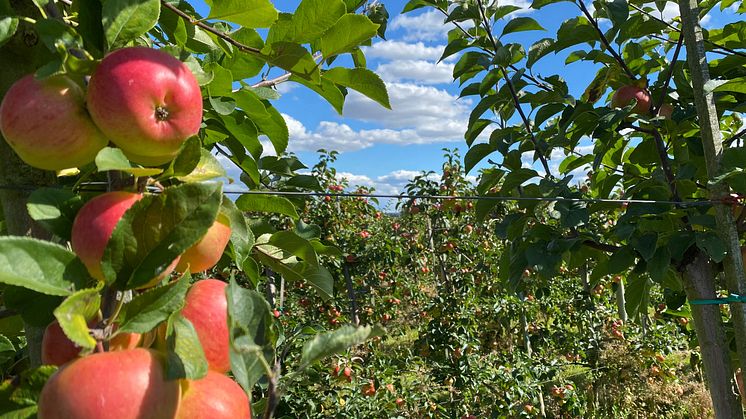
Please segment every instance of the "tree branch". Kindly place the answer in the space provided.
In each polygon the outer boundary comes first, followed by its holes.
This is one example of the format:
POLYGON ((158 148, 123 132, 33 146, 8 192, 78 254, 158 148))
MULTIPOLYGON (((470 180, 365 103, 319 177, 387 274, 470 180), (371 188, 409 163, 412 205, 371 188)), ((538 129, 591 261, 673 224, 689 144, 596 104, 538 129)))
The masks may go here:
POLYGON ((207 31, 217 36, 244 52, 255 54, 261 54, 261 50, 238 42, 227 34, 216 29, 200 21, 195 19, 164 0, 161 0, 161 5, 165 8, 173 12, 191 24, 207 31))
POLYGON ((625 72, 632 80, 636 80, 636 76, 627 66, 623 59, 611 46, 605 35, 598 25, 598 22, 595 20, 586 7, 583 0, 578 0, 576 4, 577 4, 585 16, 590 22, 598 34, 601 42, 605 48, 620 65, 625 72))
MULTIPOLYGON (((545 156, 541 150, 539 150, 538 143, 532 130, 530 122, 522 109, 515 87, 509 77, 505 68, 501 66, 498 66, 504 78, 512 97, 515 107, 519 114, 527 131, 530 136, 543 167, 546 173, 546 176, 551 176, 551 171, 545 156)), ((498 49, 497 42, 493 36, 491 28, 488 22, 486 14, 481 0, 477 0, 478 7, 480 12, 482 24, 486 31, 489 39, 496 53, 498 49)))

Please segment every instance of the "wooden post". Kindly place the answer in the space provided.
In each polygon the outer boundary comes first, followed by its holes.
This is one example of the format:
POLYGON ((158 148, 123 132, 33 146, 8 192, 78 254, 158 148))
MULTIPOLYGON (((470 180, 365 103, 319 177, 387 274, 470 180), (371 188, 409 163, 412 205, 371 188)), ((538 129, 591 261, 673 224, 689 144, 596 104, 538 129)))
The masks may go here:
MULTIPOLYGON (((689 71, 691 75, 694 98, 705 156, 707 173, 710 180, 719 175, 721 159, 723 154, 722 134, 712 92, 705 90, 705 86, 710 80, 709 71, 702 31, 698 17, 699 9, 697 0, 679 0, 679 6, 689 71)), ((717 232, 727 249, 727 256, 723 262, 726 282, 729 292, 738 295, 746 295, 746 280, 737 229, 730 205, 715 205, 717 228, 717 232)), ((741 370, 746 371, 746 305, 739 303, 732 303, 730 307, 735 331, 736 345, 741 370)), ((719 183, 708 185, 711 200, 719 200, 729 196, 730 191, 727 185, 719 183)), ((715 277, 700 278, 711 283, 715 277)), ((700 279, 698 275, 692 279, 700 279)), ((738 417, 742 417, 739 409, 738 417)), ((721 340, 720 345, 725 345, 721 340)))

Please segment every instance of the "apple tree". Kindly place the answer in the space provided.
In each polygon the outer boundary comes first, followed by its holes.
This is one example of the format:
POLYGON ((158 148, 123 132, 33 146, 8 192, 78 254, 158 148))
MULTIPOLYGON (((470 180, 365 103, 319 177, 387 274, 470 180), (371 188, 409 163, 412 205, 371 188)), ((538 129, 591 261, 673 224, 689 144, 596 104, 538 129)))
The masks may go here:
POLYGON ((188 1, 128 0, 20 1, 0 1, 0 69, 0 162, 0 201, 2 205, 0 248, 0 346, 4 380, 0 388, 0 411, 20 417, 171 417, 175 415, 213 416, 221 400, 230 400, 231 417, 248 417, 250 406, 271 418, 280 400, 283 373, 297 374, 316 361, 380 333, 379 328, 347 326, 325 333, 306 329, 286 334, 277 324, 263 290, 277 273, 290 282, 308 284, 323 301, 332 296, 334 280, 320 257, 339 258, 339 251, 320 242, 319 229, 299 220, 305 199, 276 196, 269 191, 309 192, 322 190, 316 178, 296 172, 306 167, 287 152, 288 126, 272 103, 281 97, 273 87, 284 82, 298 83, 322 96, 340 114, 350 88, 389 108, 387 92, 381 79, 366 67, 362 46, 384 34, 388 15, 382 5, 368 5, 362 0, 302 0, 293 13, 279 12, 269 0, 210 1, 204 17, 188 1), (224 163, 239 168, 242 191, 237 197, 223 191, 224 163), (296 371, 286 371, 282 362, 299 340, 304 342, 296 371), (267 156, 259 139, 267 139, 275 155, 267 156))
MULTIPOLYGON (((740 248, 742 221, 740 199, 743 193, 743 127, 744 23, 740 18, 722 27, 702 29, 699 20, 710 12, 743 13, 746 7, 740 1, 678 2, 681 17, 666 20, 661 15, 668 2, 610 1, 573 1, 534 0, 529 8, 544 11, 562 7, 576 11, 577 15, 563 22, 557 31, 526 46, 515 41, 517 32, 544 31, 546 24, 528 15, 511 15, 522 8, 486 0, 411 0, 405 7, 405 12, 427 7, 438 11, 451 28, 442 58, 458 55, 452 76, 462 85, 461 96, 475 99, 465 139, 469 149, 464 159, 467 172, 488 158, 493 163, 483 170, 478 190, 485 196, 536 198, 518 203, 518 210, 506 215, 498 234, 507 243, 498 271, 505 286, 520 293, 525 268, 550 282, 563 266, 576 270, 588 268, 591 288, 604 279, 623 273, 626 311, 644 325, 650 310, 649 289, 655 283, 665 288, 668 309, 692 315, 716 417, 742 417, 741 409, 731 389, 734 365, 746 366, 746 326, 740 297, 711 301, 723 293, 741 296, 746 292, 740 248), (576 67, 596 72, 583 92, 574 92, 562 76, 576 67), (541 64, 554 54, 564 59, 566 70, 561 71, 541 64), (722 318, 718 303, 730 302, 730 316, 722 318), (732 322, 734 335, 725 335, 724 322, 732 322)), ((487 200, 476 205, 481 218, 489 216, 496 202, 487 200)))

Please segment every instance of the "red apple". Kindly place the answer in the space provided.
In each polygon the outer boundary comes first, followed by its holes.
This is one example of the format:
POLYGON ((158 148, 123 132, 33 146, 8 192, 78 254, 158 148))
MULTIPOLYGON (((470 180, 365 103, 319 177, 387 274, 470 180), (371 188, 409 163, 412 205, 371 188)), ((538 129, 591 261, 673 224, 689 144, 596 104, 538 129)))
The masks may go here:
POLYGON ((65 365, 48 380, 40 394, 38 415, 40 419, 95 419, 106 418, 129 419, 158 419, 175 417, 179 402, 180 389, 178 380, 166 381, 164 374, 164 367, 160 356, 156 352, 144 349, 135 349, 126 351, 106 352, 92 354, 65 365))
MULTIPOLYGON (((57 321, 56 320, 46 327, 42 342, 42 363, 46 365, 53 365, 60 366, 78 357, 81 348, 78 346, 67 337, 57 321)), ((120 333, 109 341, 109 350, 112 351, 134 349, 139 345, 142 336, 138 333, 120 333)))
MULTIPOLYGON (((92 277, 104 282, 104 276, 101 269, 101 261, 107 244, 117 224, 127 210, 144 196, 140 194, 121 191, 116 191, 103 194, 96 197, 87 202, 79 211, 73 223, 71 238, 72 248, 87 268, 92 277)), ((164 270, 162 274, 153 279, 140 288, 145 288, 155 285, 171 273, 178 262, 178 258, 171 265, 164 270)))
POLYGON ((662 104, 658 111, 658 116, 662 117, 665 119, 671 119, 673 112, 673 107, 671 104, 665 103, 663 104, 662 104))
POLYGON ((230 370, 229 343, 229 335, 227 313, 226 283, 215 279, 207 279, 196 282, 188 291, 182 311, 182 315, 192 322, 204 351, 210 369, 217 372, 224 373, 230 370))
POLYGON ((251 415, 249 399, 243 389, 234 381, 221 373, 210 371, 206 376, 198 380, 182 380, 182 399, 175 419, 200 419, 204 418, 215 419, 250 419, 251 415))
POLYGON ((134 162, 145 165, 160 165, 168 162, 175 157, 184 141, 198 132, 202 121, 202 99, 199 85, 187 66, 166 52, 144 47, 133 47, 116 50, 105 57, 92 76, 88 87, 87 102, 91 116, 103 133, 123 151, 134 162))
POLYGON ((180 261, 176 267, 177 272, 185 272, 188 268, 191 273, 206 271, 216 265, 222 256, 231 236, 230 222, 226 216, 219 214, 216 220, 201 240, 181 255, 180 261))
POLYGON ((60 366, 78 357, 81 348, 77 346, 67 337, 56 320, 46 327, 42 340, 42 363, 46 365, 53 365, 60 366))
POLYGON ((632 85, 625 85, 616 91, 613 96, 611 102, 611 106, 615 108, 621 108, 630 104, 634 98, 638 101, 633 109, 633 112, 639 114, 646 114, 649 112, 651 104, 651 97, 649 92, 645 89, 632 85))
POLYGON ((96 155, 108 142, 104 135, 92 121, 85 108, 85 95, 82 88, 66 76, 56 76, 41 80, 34 79, 34 75, 28 75, 14 83, 8 91, 0 104, 0 130, 8 143, 24 162, 34 167, 47 170, 58 170, 81 166, 93 161, 96 155))

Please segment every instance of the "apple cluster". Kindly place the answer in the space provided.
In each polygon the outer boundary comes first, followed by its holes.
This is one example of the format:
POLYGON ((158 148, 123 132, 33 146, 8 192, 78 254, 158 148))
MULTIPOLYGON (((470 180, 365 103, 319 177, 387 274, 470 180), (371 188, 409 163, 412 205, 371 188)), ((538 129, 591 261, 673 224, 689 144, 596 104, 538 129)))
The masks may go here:
MULTIPOLYGON (((90 164, 101 149, 112 142, 133 162, 146 166, 163 165, 174 159, 187 139, 198 133, 202 120, 202 98, 199 85, 188 67, 166 52, 144 47, 131 47, 113 51, 105 57, 92 74, 87 84, 68 75, 56 75, 42 80, 28 74, 9 89, 0 106, 0 128, 7 142, 28 165, 47 170, 60 170, 90 164)), ((56 321, 46 328, 42 343, 42 363, 61 367, 45 383, 38 402, 38 415, 41 419, 146 418, 251 418, 250 405, 246 392, 227 375, 230 368, 226 283, 215 278, 195 281, 187 292, 181 315, 192 323, 206 358, 209 371, 203 378, 194 380, 171 380, 166 375, 166 322, 145 333, 117 332, 117 324, 108 324, 99 318, 90 320, 89 326, 103 329, 96 352, 84 355, 56 321)), ((101 194, 89 200, 77 213, 71 231, 71 247, 94 279, 105 282, 102 261, 108 243, 122 217, 145 196, 141 192, 115 191, 101 194)), ((232 234, 229 218, 220 213, 202 238, 170 263, 168 267, 135 291, 151 288, 169 279, 172 272, 206 272, 218 263, 232 234)))
POLYGON ((200 88, 194 76, 185 64, 165 52, 145 47, 132 47, 117 50, 107 55, 93 73, 88 84, 67 75, 57 75, 43 79, 28 75, 13 84, 0 105, 0 129, 6 141, 21 159, 31 166, 46 170, 59 170, 82 166, 92 162, 99 151, 111 142, 121 149, 131 161, 144 165, 163 165, 175 157, 186 139, 197 134, 202 120, 202 98, 200 88))
POLYGON ((109 350, 79 357, 79 350, 64 334, 56 321, 47 328, 43 342, 43 361, 47 364, 60 365, 60 369, 46 383, 40 396, 38 415, 40 419, 56 419, 143 418, 212 419, 251 418, 249 399, 243 389, 226 374, 230 369, 227 317, 226 283, 215 279, 205 279, 195 283, 188 292, 181 314, 191 321, 197 333, 208 363, 209 371, 203 378, 195 380, 168 380, 165 375, 165 324, 148 334, 122 333, 109 340, 109 350))

